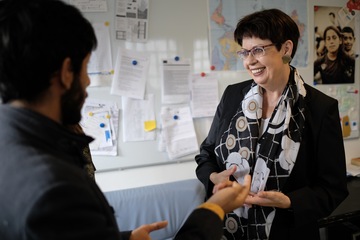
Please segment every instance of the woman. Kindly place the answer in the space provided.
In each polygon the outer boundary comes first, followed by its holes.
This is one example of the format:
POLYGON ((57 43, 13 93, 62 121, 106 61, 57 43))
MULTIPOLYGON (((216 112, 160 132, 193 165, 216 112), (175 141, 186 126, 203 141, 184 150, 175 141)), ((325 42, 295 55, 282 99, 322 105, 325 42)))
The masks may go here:
POLYGON ((246 174, 252 175, 251 193, 247 198, 243 207, 226 216, 224 220, 224 231, 225 239, 320 239, 317 220, 330 214, 347 196, 345 156, 337 101, 304 83, 297 70, 289 64, 295 54, 299 37, 298 25, 287 15, 278 9, 270 9, 251 14, 240 20, 234 33, 235 39, 242 48, 237 54, 243 59, 243 65, 253 79, 227 87, 219 104, 208 135, 200 147, 200 152, 195 158, 198 165, 196 171, 198 179, 205 185, 207 197, 211 197, 214 184, 235 180, 242 183, 246 174))
POLYGON ((355 60, 346 54, 343 48, 343 44, 342 35, 336 27, 332 26, 328 26, 324 31, 325 50, 325 54, 314 62, 314 79, 315 83, 329 84, 344 83, 354 83, 355 64, 355 60))

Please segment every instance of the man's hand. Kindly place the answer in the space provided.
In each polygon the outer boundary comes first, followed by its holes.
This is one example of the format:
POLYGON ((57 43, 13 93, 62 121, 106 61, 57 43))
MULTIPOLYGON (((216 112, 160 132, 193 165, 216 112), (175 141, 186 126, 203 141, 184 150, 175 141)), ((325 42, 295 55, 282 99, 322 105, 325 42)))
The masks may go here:
POLYGON ((244 180, 244 184, 241 185, 235 181, 234 182, 226 181, 219 184, 214 187, 215 191, 214 195, 209 198, 207 202, 216 204, 220 206, 224 211, 226 213, 230 212, 239 207, 243 206, 245 200, 248 196, 251 182, 251 175, 246 175, 244 180))
POLYGON ((133 230, 130 237, 130 240, 151 240, 150 236, 150 232, 161 229, 166 227, 168 223, 167 221, 158 221, 160 222, 155 222, 150 224, 146 224, 139 227, 133 230))

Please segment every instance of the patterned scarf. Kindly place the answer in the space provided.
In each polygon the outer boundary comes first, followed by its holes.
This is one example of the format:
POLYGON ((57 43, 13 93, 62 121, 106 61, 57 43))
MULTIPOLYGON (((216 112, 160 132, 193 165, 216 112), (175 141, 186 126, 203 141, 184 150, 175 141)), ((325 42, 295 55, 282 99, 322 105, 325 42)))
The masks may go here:
MULTIPOLYGON (((281 191, 283 186, 290 174, 295 163, 300 145, 305 120, 304 113, 304 98, 306 95, 306 91, 304 87, 304 82, 296 69, 292 68, 288 84, 285 88, 282 95, 269 120, 267 126, 261 126, 262 106, 263 99, 262 88, 253 82, 251 88, 246 94, 237 111, 231 120, 228 129, 223 133, 220 143, 215 149, 216 156, 221 159, 228 169, 235 165, 237 169, 233 176, 239 183, 243 183, 244 177, 247 174, 252 175, 252 180, 251 191, 255 193, 262 190, 272 190, 281 191), (260 131, 261 127, 265 127, 262 136, 260 131)), ((256 239, 268 239, 272 222, 275 215, 275 208, 271 207, 264 207, 253 205, 251 208, 243 207, 225 216, 224 223, 224 233, 223 240, 256 239)))

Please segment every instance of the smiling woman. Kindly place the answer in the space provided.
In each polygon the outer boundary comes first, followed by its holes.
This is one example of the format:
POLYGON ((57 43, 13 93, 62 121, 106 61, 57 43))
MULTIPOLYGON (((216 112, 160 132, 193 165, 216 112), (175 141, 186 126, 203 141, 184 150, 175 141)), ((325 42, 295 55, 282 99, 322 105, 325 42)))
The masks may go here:
POLYGON ((296 52, 300 34, 297 26, 290 16, 277 9, 268 9, 245 16, 238 22, 234 35, 236 41, 242 48, 238 54, 252 79, 228 86, 223 94, 207 137, 200 146, 200 152, 195 159, 198 165, 196 170, 197 178, 206 186, 207 198, 211 196, 214 185, 222 182, 233 181, 242 182, 247 173, 252 175, 251 192, 245 202, 244 206, 225 216, 224 223, 224 239, 320 239, 317 220, 330 214, 347 195, 346 182, 345 157, 342 135, 339 119, 338 102, 305 83, 297 69, 289 65, 296 52))

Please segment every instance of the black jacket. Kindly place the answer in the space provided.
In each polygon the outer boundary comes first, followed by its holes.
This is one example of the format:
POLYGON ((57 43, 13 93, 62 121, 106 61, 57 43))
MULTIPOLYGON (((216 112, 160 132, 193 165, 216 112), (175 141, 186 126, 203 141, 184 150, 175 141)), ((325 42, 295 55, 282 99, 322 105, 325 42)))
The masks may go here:
MULTIPOLYGON (((271 228, 270 239, 319 239, 319 231, 316 220, 327 216, 345 199, 348 194, 346 180, 346 164, 343 140, 337 101, 305 83, 306 92, 305 127, 303 138, 293 170, 282 190, 291 200, 291 210, 277 209, 275 217, 271 228)), ((198 164, 196 172, 198 178, 205 186, 207 193, 207 198, 211 196, 213 185, 209 178, 211 173, 226 170, 224 166, 215 155, 214 149, 219 143, 221 135, 228 127, 231 119, 234 115, 245 95, 251 86, 252 79, 238 84, 231 85, 226 88, 218 107, 211 127, 207 137, 200 146, 200 153, 194 158, 198 164)))
MULTIPOLYGON (((45 117, 29 110, 0 105, 0 121, 2 125, 0 133, 0 240, 87 240, 92 239, 105 240, 110 239, 124 240, 129 239, 131 231, 119 232, 112 208, 109 205, 103 194, 94 181, 84 170, 84 166, 87 162, 82 153, 83 148, 88 145, 92 138, 72 133, 60 125, 45 117)), ((216 214, 209 210, 200 208, 193 211, 176 236, 175 240, 188 240, 220 239, 222 232, 222 222, 216 214)), ((137 216, 121 216, 125 218, 137 216)))

